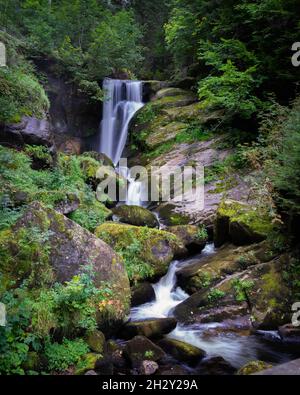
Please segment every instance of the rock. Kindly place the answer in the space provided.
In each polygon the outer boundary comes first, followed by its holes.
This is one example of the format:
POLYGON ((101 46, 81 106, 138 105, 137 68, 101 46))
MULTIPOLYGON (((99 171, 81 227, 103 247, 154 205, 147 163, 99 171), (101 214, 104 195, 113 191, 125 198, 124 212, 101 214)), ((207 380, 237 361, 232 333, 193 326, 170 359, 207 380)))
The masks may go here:
POLYGON ((217 376, 224 375, 234 375, 236 372, 236 368, 235 368, 227 361, 224 358, 220 357, 212 357, 202 361, 199 365, 198 367, 197 365, 196 373, 200 375, 213 375, 217 376))
POLYGON ((165 88, 158 91, 153 99, 154 100, 156 100, 167 97, 171 97, 185 95, 189 95, 192 93, 189 91, 187 91, 183 89, 170 87, 169 88, 165 88))
POLYGON ((155 362, 159 361, 165 357, 164 351, 159 347, 150 341, 150 340, 143 336, 135 336, 132 340, 128 341, 125 347, 124 351, 125 355, 130 361, 133 367, 139 367, 143 360, 150 360, 155 362))
POLYGON ((134 254, 137 256, 144 262, 152 267, 153 271, 153 277, 163 276, 167 272, 169 264, 175 257, 180 256, 185 252, 185 248, 179 239, 171 233, 155 229, 151 229, 146 227, 138 227, 130 225, 121 224, 110 222, 106 222, 98 227, 95 231, 96 236, 108 243, 113 248, 117 251, 122 251, 135 243, 140 243, 139 252, 134 254))
POLYGON ((198 363, 201 359, 205 357, 206 353, 205 351, 199 348, 185 342, 174 339, 164 338, 158 342, 158 345, 168 354, 172 355, 175 359, 191 364, 198 363))
POLYGON ((94 159, 100 163, 105 166, 109 166, 113 168, 115 167, 113 162, 105 153, 101 153, 94 151, 85 151, 82 155, 82 157, 87 157, 92 158, 94 159))
POLYGON ((172 81, 172 85, 178 88, 183 89, 190 89, 195 85, 196 87, 197 81, 195 78, 186 76, 188 77, 183 78, 179 80, 172 81))
POLYGON ((75 370, 75 375, 83 375, 88 371, 94 370, 96 366, 97 361, 102 359, 104 357, 100 354, 92 353, 88 353, 84 355, 79 362, 75 370))
MULTIPOLYGON (((179 93, 171 95, 164 91, 160 91, 157 93, 155 98, 153 98, 151 103, 156 107, 165 109, 168 108, 174 108, 174 107, 178 108, 190 105, 191 104, 197 102, 197 97, 194 93, 190 91, 185 91, 180 89, 175 93, 179 93)), ((176 89, 177 88, 169 88, 172 89, 171 93, 175 92, 176 89)))
POLYGON ((176 235, 183 243, 188 250, 192 252, 200 252, 205 246, 207 242, 207 235, 206 231, 199 227, 195 225, 180 225, 176 226, 166 227, 167 231, 176 235))
POLYGON ((89 347, 92 351, 98 353, 103 354, 104 350, 105 338, 104 334, 100 331, 98 330, 94 330, 88 333, 87 334, 85 340, 89 347))
POLYGON ((249 362, 242 367, 238 370, 237 375, 251 375, 258 372, 271 368, 272 368, 272 365, 267 363, 266 362, 257 360, 258 361, 253 361, 249 362))
POLYGON ((86 376, 94 376, 98 374, 93 370, 90 370, 86 372, 85 375, 86 376))
POLYGON ((175 376, 188 375, 189 373, 189 371, 182 366, 180 365, 173 365, 171 366, 161 367, 157 373, 157 375, 168 376, 168 375, 175 376))
POLYGON ((55 210, 60 213, 66 215, 71 213, 75 211, 79 208, 80 202, 80 200, 76 194, 69 192, 71 193, 66 193, 65 198, 55 204, 55 210))
MULTIPOLYGON (((51 285, 56 282, 63 283, 70 280, 81 272, 84 264, 89 262, 95 274, 94 281, 96 287, 101 287, 104 281, 113 291, 110 303, 117 306, 112 313, 111 307, 109 311, 110 323, 115 326, 118 321, 124 319, 129 310, 130 291, 128 278, 121 259, 108 245, 74 222, 50 208, 46 208, 38 203, 32 203, 12 228, 0 233, 0 247, 2 259, 0 265, 1 271, 6 278, 20 281, 31 276, 32 287, 39 287, 41 282, 51 285), (29 249, 32 244, 32 238, 40 237, 43 244, 43 251, 49 251, 45 256, 34 250, 28 255, 29 249), (28 240, 25 251, 23 239, 28 240), (37 262, 40 269, 36 270, 37 262)), ((107 323, 105 316, 108 312, 105 308, 102 312, 99 311, 97 319, 100 326, 107 323)))
POLYGON ((127 323, 124 327, 121 332, 121 336, 126 339, 129 339, 133 337, 138 335, 142 335, 146 337, 153 338, 161 337, 162 335, 167 334, 176 328, 177 322, 174 318, 159 318, 157 319, 152 319, 141 321, 135 321, 127 323))
POLYGON ((113 214, 117 217, 118 221, 132 225, 137 226, 146 226, 150 228, 159 228, 159 223, 155 215, 150 211, 142 207, 133 205, 132 206, 126 205, 122 205, 117 207, 112 210, 113 214))
POLYGON ((197 102, 187 106, 176 108, 170 108, 164 109, 164 114, 166 114, 170 121, 180 121, 185 123, 189 122, 193 122, 196 118, 198 122, 204 125, 218 121, 223 118, 223 111, 217 110, 219 111, 208 111, 203 108, 202 103, 197 102))
POLYGON ((100 359, 98 359, 95 365, 95 369, 98 374, 101 375, 113 375, 114 371, 114 369, 111 357, 109 356, 105 356, 104 358, 100 359))
POLYGON ((300 327, 297 327, 292 324, 285 324, 287 325, 280 326, 278 329, 279 334, 282 340, 287 343, 293 343, 300 344, 300 327))
POLYGON ((69 155, 78 155, 81 153, 83 145, 83 140, 77 137, 71 137, 73 138, 68 138, 64 141, 59 143, 61 144, 58 145, 58 151, 63 152, 69 155))
POLYGON ((157 210, 160 219, 165 226, 169 226, 188 225, 191 221, 191 217, 182 213, 178 212, 176 209, 176 205, 172 203, 164 203, 159 206, 157 210))
POLYGON ((143 94, 144 102, 148 102, 158 91, 164 88, 168 87, 169 84, 168 83, 164 81, 159 81, 154 80, 150 81, 143 81, 143 94))
POLYGON ((157 371, 159 367, 157 363, 153 361, 146 360, 142 362, 140 367, 139 370, 140 374, 145 375, 152 375, 157 371))
POLYGON ((174 308, 173 313, 174 317, 180 322, 187 323, 191 323, 195 321, 195 317, 199 314, 199 308, 203 307, 208 305, 207 290, 203 290, 195 293, 184 301, 179 304, 174 308))
POLYGON ((273 227, 271 220, 267 215, 259 212, 251 206, 232 200, 226 200, 221 203, 217 211, 217 216, 215 224, 214 239, 216 247, 220 247, 225 241, 229 240, 236 245, 245 245, 259 242, 265 239, 270 232, 272 231, 273 227))
POLYGON ((131 288, 131 306, 133 307, 141 305, 145 303, 153 301, 155 298, 155 293, 153 288, 151 284, 147 282, 143 282, 136 285, 131 288))

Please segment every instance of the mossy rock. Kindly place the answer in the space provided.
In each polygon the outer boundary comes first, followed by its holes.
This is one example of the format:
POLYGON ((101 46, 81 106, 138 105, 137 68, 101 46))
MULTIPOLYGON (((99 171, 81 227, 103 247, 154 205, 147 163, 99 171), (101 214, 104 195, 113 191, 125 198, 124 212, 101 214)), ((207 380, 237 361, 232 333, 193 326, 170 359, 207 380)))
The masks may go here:
POLYGON ((110 222, 106 222, 98 227, 95 232, 96 236, 103 240, 120 253, 125 252, 130 250, 130 246, 138 246, 138 249, 134 250, 132 254, 132 258, 136 258, 138 256, 142 261, 151 266, 153 270, 153 276, 155 277, 163 275, 167 272, 169 264, 176 256, 182 256, 186 251, 182 243, 175 235, 168 232, 156 229, 151 229, 147 227, 140 227, 129 225, 110 222))
POLYGON ((161 348, 150 341, 150 340, 143 336, 135 336, 132 340, 128 341, 125 347, 124 352, 125 356, 131 363, 133 367, 139 367, 141 362, 145 360, 158 361, 164 358, 166 354, 161 348))
POLYGON ((169 338, 165 338, 158 342, 158 345, 168 354, 172 355, 175 359, 191 364, 196 364, 202 360, 206 355, 205 351, 197 347, 179 340, 169 338))
POLYGON ((97 152, 95 151, 85 151, 81 156, 81 157, 85 157, 92 158, 97 161, 102 165, 107 166, 114 168, 114 164, 113 162, 106 154, 97 152))
POLYGON ((113 251, 111 247, 77 224, 54 210, 43 206, 37 202, 30 205, 13 227, 0 233, 0 251, 1 257, 0 268, 2 275, 0 288, 4 289, 10 287, 10 280, 20 284, 23 280, 28 279, 31 288, 49 287, 56 282, 63 283, 70 280, 81 272, 83 265, 90 264, 95 275, 94 280, 95 286, 101 288, 103 284, 113 290, 109 308, 99 311, 97 318, 99 326, 107 324, 107 316, 112 324, 123 320, 129 311, 130 301, 130 291, 128 278, 122 259, 113 251))
POLYGON ((263 361, 258 360, 256 361, 251 361, 246 364, 239 369, 237 373, 237 375, 251 375, 273 367, 272 365, 263 361))
POLYGON ((148 130, 148 136, 145 141, 146 146, 151 150, 155 149, 155 148, 164 143, 174 140, 179 133, 184 131, 188 128, 188 124, 181 122, 168 122, 166 125, 160 124, 156 121, 148 130))
POLYGON ((176 108, 168 108, 163 110, 163 114, 167 115, 170 121, 179 121, 187 123, 195 121, 204 125, 210 123, 215 122, 222 119, 223 113, 222 111, 214 111, 208 110, 203 108, 203 103, 197 102, 187 106, 176 108))
POLYGON ((269 216, 265 213, 263 213, 249 205, 232 200, 226 200, 221 202, 217 211, 214 227, 214 240, 216 247, 219 247, 227 241, 230 241, 237 245, 245 245, 259 242, 265 239, 273 229, 273 225, 269 216))
POLYGON ((192 96, 192 95, 191 91, 187 91, 183 89, 171 87, 167 88, 164 88, 158 91, 155 96, 154 100, 157 100, 166 97, 182 96, 185 95, 192 96))
POLYGON ((187 91, 183 91, 181 94, 170 96, 165 96, 157 99, 153 101, 152 102, 156 108, 172 108, 176 107, 177 108, 187 106, 197 101, 197 97, 191 92, 187 91))
POLYGON ((188 250, 194 252, 200 252, 205 246, 207 242, 208 238, 207 234, 205 230, 203 231, 202 227, 195 225, 178 225, 165 228, 167 231, 176 235, 183 243, 188 250))
POLYGON ((176 328, 177 322, 174 318, 160 318, 156 319, 153 319, 137 321, 130 322, 125 325, 120 334, 123 338, 128 339, 138 335, 142 335, 148 338, 157 338, 161 337, 165 334, 167 334, 176 328))
POLYGON ((150 228, 159 228, 159 223, 155 215, 150 211, 142 207, 133 205, 132 206, 126 205, 122 205, 112 209, 113 214, 116 216, 119 221, 125 223, 136 226, 146 226, 150 228))
POLYGON ((161 205, 156 210, 159 216, 160 221, 166 226, 170 226, 187 225, 192 221, 191 217, 178 211, 176 205, 172 203, 165 203, 161 205))
POLYGON ((83 375, 88 371, 94 370, 98 361, 103 359, 103 357, 101 354, 93 353, 86 353, 81 359, 77 365, 75 371, 75 375, 83 375))
POLYGON ((103 354, 105 342, 105 337, 103 333, 101 331, 97 330, 95 330, 88 332, 86 335, 85 340, 89 347, 93 352, 103 354))

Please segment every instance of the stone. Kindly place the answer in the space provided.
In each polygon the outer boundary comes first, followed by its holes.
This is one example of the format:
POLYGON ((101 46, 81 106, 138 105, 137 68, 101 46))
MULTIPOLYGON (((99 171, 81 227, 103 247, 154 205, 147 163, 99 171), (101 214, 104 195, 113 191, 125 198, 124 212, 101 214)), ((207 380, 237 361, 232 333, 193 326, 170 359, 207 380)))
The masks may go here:
POLYGON ((146 360, 142 362, 140 368, 139 367, 139 372, 140 374, 148 376, 148 375, 152 375, 157 371, 159 367, 157 363, 153 361, 146 360))
POLYGON ((246 364, 239 369, 237 373, 237 375, 250 375, 272 368, 272 365, 267 363, 266 362, 257 360, 258 361, 251 361, 246 364))
POLYGON ((282 340, 287 343, 293 343, 300 344, 300 327, 295 326, 292 324, 285 324, 287 325, 280 326, 278 329, 279 334, 282 340))
POLYGON ((90 370, 86 372, 85 375, 88 376, 94 376, 98 374, 93 370, 90 370))
POLYGON ((131 363, 133 367, 139 367, 142 361, 146 360, 150 360, 156 362, 161 360, 165 357, 165 353, 160 347, 156 345, 144 336, 135 336, 132 340, 128 341, 125 347, 124 351, 125 355, 131 363))
POLYGON ((167 366, 161 367, 157 373, 157 375, 168 376, 176 376, 187 375, 191 373, 181 365, 173 365, 171 366, 167 366))
POLYGON ((146 226, 150 228, 159 228, 159 223, 156 216, 150 211, 142 207, 134 205, 122 205, 111 210, 119 222, 125 223, 136 226, 146 226))
MULTIPOLYGON (((40 276, 51 284, 58 282, 63 283, 70 280, 81 272, 85 263, 90 263, 95 274, 94 281, 95 287, 101 287, 104 281, 113 291, 110 303, 116 306, 113 315, 110 307, 110 323, 116 326, 118 321, 122 322, 129 311, 130 299, 130 290, 128 278, 122 259, 113 251, 111 247, 77 224, 54 210, 43 206, 39 203, 32 203, 12 228, 0 233, 0 247, 3 258, 0 263, 1 271, 6 278, 20 281, 29 277, 34 273, 32 286, 39 287, 41 281, 40 276), (40 255, 27 258, 28 254, 22 253, 23 249, 22 241, 26 234, 30 235, 33 229, 44 237, 43 246, 49 252, 43 261, 43 269, 37 272, 35 259, 40 263, 40 255), (13 259, 14 265, 10 264, 13 259)), ((98 325, 107 324, 106 309, 97 313, 98 325)))
POLYGON ((196 372, 199 375, 212 375, 216 376, 225 375, 234 375, 236 372, 236 368, 235 368, 227 361, 222 357, 214 357, 208 358, 202 361, 201 362, 197 367, 196 372))
POLYGON ((102 354, 104 352, 105 338, 104 334, 100 331, 98 330, 94 330, 92 331, 87 333, 85 340, 91 350, 94 352, 102 354))
POLYGON ((155 319, 150 319, 142 321, 135 321, 127 323, 122 330, 120 334, 124 339, 129 339, 137 335, 142 335, 146 337, 153 338, 157 338, 161 337, 165 334, 167 334, 176 328, 177 322, 174 318, 159 318, 155 319))
POLYGON ((94 370, 96 366, 97 361, 102 359, 104 357, 100 354, 92 353, 86 353, 81 359, 77 365, 76 369, 75 370, 75 375, 83 375, 88 371, 94 370))
POLYGON ((49 147, 53 146, 53 136, 50 129, 50 124, 47 119, 39 119, 32 117, 24 116, 20 123, 8 125, 2 125, 0 128, 0 135, 1 141, 3 145, 7 144, 13 147, 22 147, 26 144, 31 145, 41 145, 49 147))
POLYGON ((153 270, 153 277, 156 278, 163 275, 167 272, 169 264, 172 260, 178 256, 180 256, 186 251, 181 241, 173 234, 161 230, 116 223, 111 222, 107 222, 96 228, 95 232, 96 236, 108 243, 113 248, 117 251, 122 251, 137 241, 140 243, 139 258, 144 262, 150 265, 153 270))
POLYGON ((155 298, 155 293, 152 285, 148 282, 144 282, 136 285, 131 288, 131 306, 134 307, 141 305, 145 303, 153 301, 155 298))
POLYGON ((198 363, 201 359, 205 357, 206 353, 205 351, 199 348, 192 345, 179 340, 168 338, 164 338, 158 342, 158 345, 168 354, 172 355, 176 360, 185 362, 189 364, 194 364, 198 363))
POLYGON ((204 229, 203 232, 201 227, 194 225, 180 225, 176 226, 166 227, 167 231, 176 235, 183 243, 187 249, 191 252, 201 252, 204 248, 207 242, 207 234, 204 229))
POLYGON ((66 193, 65 198, 55 204, 55 210, 60 213, 66 215, 71 213, 75 211, 79 208, 80 202, 80 200, 76 194, 69 192, 71 193, 66 193))
POLYGON ((80 154, 82 150, 83 142, 80 138, 76 137, 71 137, 73 138, 69 138, 59 144, 57 148, 59 150, 57 151, 63 152, 69 155, 78 155, 80 154))

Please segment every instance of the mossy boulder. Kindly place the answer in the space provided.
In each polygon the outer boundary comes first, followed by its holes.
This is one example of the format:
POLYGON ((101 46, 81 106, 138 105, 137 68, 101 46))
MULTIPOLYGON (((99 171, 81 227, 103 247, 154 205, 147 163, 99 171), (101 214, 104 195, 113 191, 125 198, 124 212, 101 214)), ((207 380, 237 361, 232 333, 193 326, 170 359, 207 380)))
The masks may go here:
POLYGON ((88 332, 86 335, 85 340, 89 347, 92 351, 98 353, 103 354, 105 343, 105 337, 103 333, 101 331, 97 330, 95 330, 88 332))
POLYGON ((194 252, 200 252, 205 246, 207 242, 208 238, 206 231, 201 227, 194 225, 179 225, 175 226, 167 227, 166 230, 171 233, 175 234, 182 242, 189 251, 194 252))
POLYGON ((186 123, 192 122, 196 120, 203 125, 214 122, 222 118, 223 112, 221 111, 214 111, 208 110, 203 108, 203 104, 198 102, 186 106, 177 108, 170 108, 164 109, 163 113, 168 116, 170 121, 180 121, 186 123))
POLYGON ((263 361, 258 360, 256 361, 251 361, 246 364, 239 369, 237 373, 237 375, 251 375, 255 373, 257 373, 264 370, 269 369, 273 367, 272 365, 263 361))
POLYGON ((83 375, 88 371, 94 370, 96 368, 98 361, 102 360, 103 358, 102 354, 92 353, 86 353, 81 359, 77 365, 75 371, 75 375, 83 375))
POLYGON ((219 206, 216 214, 216 218, 214 226, 214 240, 216 247, 219 247, 227 241, 230 241, 234 244, 239 245, 243 245, 260 242, 266 238, 268 234, 272 231, 273 225, 269 216, 265 213, 260 212, 260 211, 252 206, 232 200, 224 200, 219 206))
POLYGON ((172 355, 176 359, 180 361, 186 362, 190 364, 196 364, 200 362, 206 355, 205 351, 197 347, 179 340, 168 338, 166 338, 159 341, 158 344, 166 353, 172 355))
POLYGON ((0 269, 3 274, 1 288, 8 288, 11 280, 20 284, 24 279, 28 279, 31 287, 36 288, 51 285, 55 282, 63 283, 70 280, 81 272, 84 265, 90 265, 94 273, 94 280, 95 286, 101 288, 105 282, 105 287, 110 287, 112 294, 108 313, 105 309, 97 315, 99 325, 106 324, 107 312, 111 322, 122 321, 128 312, 130 301, 130 291, 128 277, 122 259, 104 242, 63 215, 50 208, 46 208, 38 203, 32 203, 13 227, 0 233, 0 250, 1 256, 0 269))
POLYGON ((184 131, 188 128, 188 124, 181 122, 173 121, 175 122, 169 122, 165 125, 162 119, 158 119, 147 131, 148 136, 145 140, 145 143, 149 150, 152 150, 164 143, 168 141, 172 141, 179 133, 184 131))
POLYGON ((114 167, 114 163, 113 162, 106 154, 97 152, 95 151, 85 151, 81 156, 81 157, 85 157, 92 158, 97 161, 102 165, 107 166, 114 167))
POLYGON ((161 337, 165 334, 167 334, 176 328, 177 322, 174 318, 159 318, 157 319, 152 319, 141 321, 135 321, 127 323, 124 327, 121 332, 122 337, 126 339, 130 339, 131 338, 138 335, 142 335, 151 338, 156 338, 161 337))
POLYGON ((185 94, 191 95, 191 92, 183 89, 171 87, 167 87, 169 88, 164 88, 158 91, 155 96, 154 100, 160 99, 166 97, 172 97, 176 96, 187 95, 185 94))
MULTIPOLYGON (((164 275, 167 272, 169 264, 175 257, 183 255, 186 251, 181 241, 175 235, 168 232, 156 229, 152 229, 145 227, 140 227, 110 222, 106 222, 98 227, 95 232, 96 236, 103 240, 122 255, 126 257, 127 270, 132 270, 131 265, 135 259, 139 259, 139 264, 145 264, 151 266, 152 272, 149 276, 145 276, 144 279, 148 277, 153 278, 164 275)), ((140 279, 143 279, 142 275, 140 279)))
POLYGON ((176 205, 172 203, 164 203, 159 206, 156 211, 157 211, 160 220, 165 226, 169 226, 188 225, 191 221, 191 217, 188 215, 181 212, 177 211, 176 205))
POLYGON ((135 336, 132 340, 128 341, 125 347, 124 352, 125 356, 131 363, 133 367, 139 367, 143 360, 159 361, 164 358, 166 354, 161 348, 150 341, 150 340, 143 336, 135 336))
POLYGON ((130 206, 131 205, 122 205, 112 209, 113 214, 115 215, 120 222, 126 223, 131 225, 140 226, 146 226, 150 228, 159 228, 159 223, 156 216, 150 211, 142 207, 134 205, 130 206))

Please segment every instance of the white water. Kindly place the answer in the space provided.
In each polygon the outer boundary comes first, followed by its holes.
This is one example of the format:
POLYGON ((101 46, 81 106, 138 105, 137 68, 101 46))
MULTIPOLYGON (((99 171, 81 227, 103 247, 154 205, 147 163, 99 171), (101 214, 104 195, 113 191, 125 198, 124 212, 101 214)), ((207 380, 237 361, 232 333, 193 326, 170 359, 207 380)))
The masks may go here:
MULTIPOLYGON (((131 317, 133 321, 154 318, 162 318, 170 316, 174 307, 188 298, 190 296, 179 287, 176 287, 176 272, 181 268, 186 265, 188 261, 175 261, 170 264, 167 274, 159 280, 159 282, 153 285, 155 296, 155 301, 131 309, 131 317)), ((213 244, 208 244, 202 252, 200 256, 206 256, 214 253, 214 249, 213 244)))
POLYGON ((103 87, 106 97, 103 108, 103 117, 101 125, 101 135, 99 151, 105 153, 117 165, 123 152, 127 140, 129 123, 136 112, 143 107, 142 94, 142 82, 138 81, 134 81, 118 80, 106 78, 103 83, 103 87))

